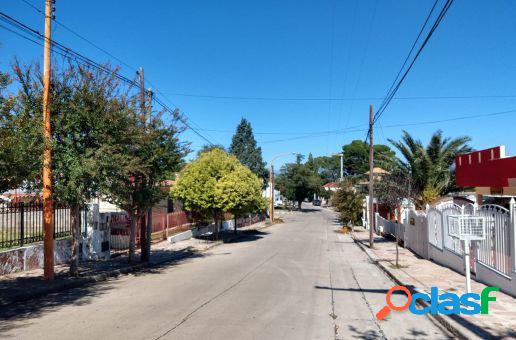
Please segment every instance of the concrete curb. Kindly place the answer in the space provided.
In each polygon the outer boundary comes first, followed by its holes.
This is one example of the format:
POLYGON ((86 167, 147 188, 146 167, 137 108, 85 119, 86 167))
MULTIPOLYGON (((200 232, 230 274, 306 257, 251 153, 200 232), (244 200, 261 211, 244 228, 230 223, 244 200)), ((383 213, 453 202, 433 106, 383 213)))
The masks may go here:
MULTIPOLYGON (((483 339, 493 337, 488 333, 483 332, 479 329, 478 331, 486 334, 479 334, 468 329, 457 321, 446 315, 436 314, 426 314, 430 319, 436 322, 449 331, 455 336, 460 339, 466 340, 471 339, 483 339)), ((372 262, 379 268, 393 281, 398 285, 406 286, 413 294, 420 292, 428 293, 403 282, 395 276, 395 274, 387 267, 376 259, 374 255, 372 255, 370 249, 366 247, 363 243, 352 235, 353 241, 358 245, 361 250, 365 252, 372 262)), ((418 299, 417 304, 423 307, 427 307, 430 305, 418 299)))
MULTIPOLYGON (((188 258, 194 255, 194 251, 188 253, 179 255, 153 262, 143 263, 139 263, 125 267, 107 271, 102 273, 76 278, 72 278, 51 286, 46 286, 40 289, 32 290, 27 294, 17 294, 13 296, 5 303, 0 306, 2 308, 12 305, 12 304, 24 302, 39 298, 44 296, 79 287, 86 285, 105 281, 109 279, 139 271, 149 268, 156 267, 165 263, 172 262, 188 258)), ((217 241, 200 251, 202 253, 211 249, 225 243, 222 241, 217 241)), ((227 241, 232 241, 241 237, 245 236, 245 234, 239 234, 230 236, 227 241)), ((258 230, 270 227, 264 224, 255 229, 258 230)), ((187 247, 181 250, 189 249, 187 247)))

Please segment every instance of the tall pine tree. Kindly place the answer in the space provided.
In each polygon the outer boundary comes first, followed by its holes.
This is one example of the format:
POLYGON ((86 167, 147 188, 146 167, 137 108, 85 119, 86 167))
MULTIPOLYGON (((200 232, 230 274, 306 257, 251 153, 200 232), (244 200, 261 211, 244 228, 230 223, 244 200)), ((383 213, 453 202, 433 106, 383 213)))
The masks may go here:
POLYGON ((233 137, 229 152, 237 157, 240 162, 245 165, 260 178, 265 180, 269 177, 263 160, 261 147, 257 147, 257 143, 254 136, 251 125, 244 117, 240 122, 233 137))

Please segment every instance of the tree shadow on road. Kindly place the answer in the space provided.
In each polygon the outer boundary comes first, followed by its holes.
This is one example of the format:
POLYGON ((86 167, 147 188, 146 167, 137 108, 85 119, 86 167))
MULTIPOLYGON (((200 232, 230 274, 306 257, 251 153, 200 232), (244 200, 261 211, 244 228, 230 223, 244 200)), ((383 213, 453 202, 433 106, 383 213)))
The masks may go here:
MULTIPOLYGON (((319 289, 323 289, 335 291, 347 291, 354 292, 373 293, 377 293, 385 295, 388 291, 388 289, 377 289, 355 288, 339 288, 324 286, 315 285, 314 288, 319 289)), ((406 295, 403 291, 397 290, 392 292, 395 295, 401 295, 406 296, 406 295)), ((406 286, 410 289, 414 287, 412 286, 406 286)))
MULTIPOLYGON (((67 274, 61 272, 52 283, 44 281, 40 276, 20 277, 0 280, 0 338, 9 337, 9 331, 19 328, 30 326, 30 320, 41 317, 48 313, 54 312, 67 306, 81 306, 93 303, 96 298, 101 296, 116 288, 121 281, 117 279, 128 276, 120 274, 120 270, 126 269, 130 267, 126 261, 116 261, 121 265, 118 269, 111 266, 109 271, 96 273, 108 276, 106 280, 93 283, 93 279, 84 277, 80 278, 71 277, 67 274), (19 292, 24 290, 28 293, 39 290, 38 297, 25 296, 19 292), (17 295, 7 296, 11 293, 16 291, 17 295)), ((200 253, 188 248, 180 251, 154 249, 151 256, 152 261, 147 267, 145 264, 129 273, 134 276, 141 276, 151 274, 157 274, 194 258, 210 256, 210 253, 200 253)))
MULTIPOLYGON (((352 336, 353 338, 370 340, 375 339, 386 338, 382 331, 369 329, 365 330, 361 330, 357 327, 349 324, 348 329, 353 334, 352 336)), ((409 339, 428 338, 429 334, 427 332, 413 328, 407 330, 408 334, 405 336, 401 334, 397 339, 409 339)))
POLYGON ((245 230, 240 232, 239 231, 238 237, 230 237, 226 240, 224 240, 224 243, 238 243, 256 241, 261 239, 270 233, 258 230, 245 230))

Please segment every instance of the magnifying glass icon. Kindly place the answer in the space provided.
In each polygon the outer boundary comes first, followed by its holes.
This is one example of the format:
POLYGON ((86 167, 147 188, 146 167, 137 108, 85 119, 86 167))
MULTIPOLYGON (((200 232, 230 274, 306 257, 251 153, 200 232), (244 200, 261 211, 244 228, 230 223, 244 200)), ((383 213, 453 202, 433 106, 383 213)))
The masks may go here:
POLYGON ((412 301, 412 295, 407 287, 403 286, 394 286, 387 292, 386 297, 386 305, 376 313, 377 320, 383 320, 392 310, 397 311, 402 311, 408 308, 412 301), (407 296, 407 300, 404 305, 400 306, 394 305, 391 301, 391 295, 396 291, 403 291, 407 296))

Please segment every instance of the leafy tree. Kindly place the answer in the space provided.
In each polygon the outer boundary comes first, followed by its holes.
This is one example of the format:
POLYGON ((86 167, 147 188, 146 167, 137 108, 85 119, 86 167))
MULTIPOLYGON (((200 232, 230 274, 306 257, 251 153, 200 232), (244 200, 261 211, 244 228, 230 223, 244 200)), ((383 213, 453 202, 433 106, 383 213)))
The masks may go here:
POLYGON ((268 177, 268 173, 265 167, 265 164, 263 160, 261 147, 257 147, 257 143, 255 139, 251 125, 244 117, 238 125, 235 133, 232 138, 232 142, 229 149, 229 153, 235 155, 238 160, 247 167, 260 178, 266 180, 268 177))
POLYGON ((40 153, 38 153, 41 142, 36 139, 41 126, 17 108, 16 101, 16 97, 12 95, 6 96, 5 91, 12 80, 8 74, 0 72, 0 192, 4 192, 10 189, 17 188, 25 184, 27 180, 33 178, 37 175, 39 167, 40 153))
MULTIPOLYGON (((51 109, 52 115, 52 141, 53 192, 55 201, 70 206, 72 226, 72 259, 70 269, 71 274, 78 275, 78 245, 80 233, 81 217, 80 211, 84 204, 99 195, 102 184, 110 179, 105 176, 105 171, 111 164, 110 153, 111 143, 115 141, 115 136, 123 135, 133 124, 132 115, 121 106, 118 99, 120 86, 113 74, 109 74, 83 66, 75 66, 70 63, 63 71, 54 69, 52 73, 51 109)), ((28 126, 37 126, 34 142, 42 140, 40 124, 42 112, 42 73, 38 66, 21 67, 16 61, 14 69, 22 89, 18 96, 19 117, 23 117, 28 126)), ((32 179, 33 187, 41 188, 39 175, 32 179)), ((39 143, 38 155, 34 158, 41 162, 42 147, 44 143, 39 143)), ((39 172, 43 168, 41 163, 34 168, 39 172)))
POLYGON ((214 149, 219 149, 225 151, 225 147, 224 146, 219 144, 213 145, 209 144, 205 144, 199 149, 197 153, 197 157, 199 157, 202 153, 211 151, 214 149))
POLYGON ((118 132, 113 141, 106 146, 104 153, 106 157, 103 170, 109 180, 104 182, 102 190, 109 200, 129 213, 131 220, 129 250, 129 261, 133 262, 135 258, 136 225, 138 220, 142 221, 141 236, 145 235, 142 244, 142 261, 148 261, 150 253, 150 224, 145 228, 145 216, 149 209, 168 195, 161 185, 164 181, 173 177, 174 172, 178 171, 182 163, 182 158, 187 152, 187 146, 179 142, 177 136, 179 131, 174 124, 178 116, 176 112, 170 124, 165 123, 160 114, 155 115, 150 122, 146 122, 138 112, 134 102, 124 100, 121 104, 131 120, 129 124, 118 132))
POLYGON ((340 156, 320 156, 313 159, 316 167, 316 171, 322 179, 324 183, 333 182, 337 181, 340 177, 340 156))
POLYGON ((236 168, 218 181, 216 188, 216 198, 223 210, 231 213, 235 216, 234 232, 237 233, 237 218, 246 214, 263 212, 266 208, 266 202, 261 193, 262 185, 262 181, 245 166, 237 166, 236 168))
POLYGON ((285 197, 289 200, 298 202, 298 208, 301 209, 301 205, 304 200, 312 197, 314 193, 316 194, 321 192, 322 188, 322 180, 307 164, 303 164, 302 161, 303 157, 299 154, 295 163, 286 164, 281 170, 281 172, 276 181, 278 189, 283 193, 285 197))
MULTIPOLYGON (((343 146, 344 170, 347 175, 352 176, 361 176, 369 170, 369 144, 361 140, 353 140, 350 144, 343 146)), ((387 145, 378 144, 374 146, 374 162, 375 166, 380 167, 388 171, 389 171, 395 158, 395 154, 387 145)))
POLYGON ((453 167, 455 158, 458 154, 470 152, 471 148, 467 144, 471 139, 466 136, 459 137, 454 139, 448 137, 444 138, 441 130, 437 130, 432 136, 428 145, 424 147, 421 141, 414 139, 408 132, 403 131, 402 139, 398 141, 390 140, 394 147, 400 151, 404 158, 404 164, 411 176, 411 181, 412 195, 416 198, 418 205, 423 206, 442 195, 452 190, 455 186, 453 167))
POLYGON ((225 212, 230 212, 236 215, 252 212, 263 209, 264 203, 261 194, 261 181, 234 156, 230 155, 219 149, 215 149, 208 152, 202 153, 199 158, 186 165, 179 175, 177 182, 172 189, 171 196, 183 202, 185 210, 194 212, 205 218, 212 218, 218 228, 225 212))
POLYGON ((350 223, 352 227, 358 224, 361 218, 364 200, 364 196, 356 192, 350 182, 345 181, 341 183, 340 188, 333 194, 332 203, 335 208, 339 213, 340 219, 345 224, 350 223))
POLYGON ((381 181, 378 182, 375 187, 375 192, 377 199, 387 207, 396 217, 397 226, 395 226, 396 248, 396 267, 399 267, 399 251, 398 247, 399 241, 399 233, 400 215, 398 209, 401 205, 404 199, 408 198, 410 195, 410 180, 407 168, 401 162, 397 162, 395 166, 391 169, 391 172, 384 176, 381 181))

